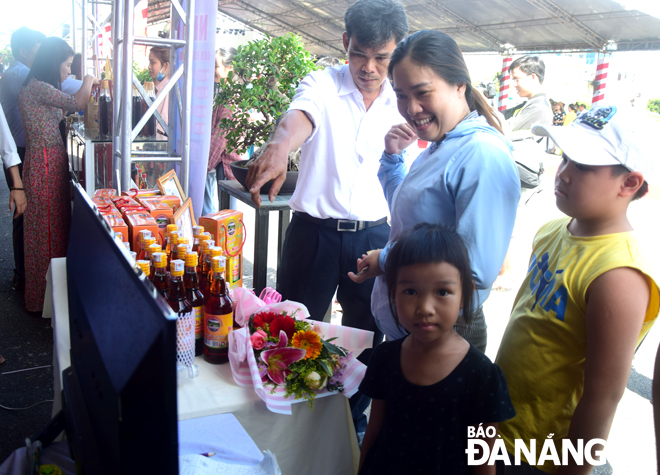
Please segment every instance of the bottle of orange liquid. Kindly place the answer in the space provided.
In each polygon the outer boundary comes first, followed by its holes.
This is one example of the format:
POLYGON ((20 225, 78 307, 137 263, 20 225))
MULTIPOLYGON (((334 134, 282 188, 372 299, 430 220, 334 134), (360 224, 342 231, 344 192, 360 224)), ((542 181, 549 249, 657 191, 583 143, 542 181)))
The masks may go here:
POLYGON ((202 250, 201 267, 198 267, 199 276, 200 284, 200 290, 205 297, 208 293, 210 283, 208 279, 208 275, 212 268, 211 267, 210 250, 215 244, 214 240, 209 239, 202 242, 201 247, 202 250))
POLYGON ((179 231, 172 231, 169 236, 169 241, 170 251, 168 255, 168 267, 171 261, 177 259, 177 251, 178 239, 184 235, 179 231))
POLYGON ((177 249, 176 258, 185 262, 185 258, 187 253, 191 251, 191 247, 188 242, 188 238, 184 236, 180 236, 178 242, 177 249))
POLYGON ((151 233, 151 231, 147 230, 141 230, 138 235, 139 245, 140 248, 138 254, 138 260, 145 260, 147 255, 147 251, 149 246, 156 243, 156 239, 151 233))
POLYGON ((205 305, 204 328, 204 357, 207 362, 217 364, 228 362, 228 341, 229 333, 234 329, 233 312, 233 305, 227 291, 227 286, 223 276, 225 265, 225 256, 216 256, 212 260, 213 279, 210 288, 209 297, 205 305))
MULTIPOLYGON (((223 255, 222 249, 218 246, 209 246, 208 252, 209 266, 209 270, 206 275, 205 281, 209 287, 206 289, 201 289, 204 296, 205 302, 207 302, 210 295, 209 289, 212 282, 213 278, 214 271, 211 264, 214 257, 218 257, 223 255)), ((224 274, 225 270, 223 265, 223 278, 225 277, 224 274)))
POLYGON ((199 250, 197 251, 199 255, 199 259, 198 268, 202 268, 201 267, 203 260, 203 256, 202 252, 204 248, 203 246, 203 242, 206 241, 210 240, 214 242, 213 237, 210 232, 202 232, 201 234, 200 232, 199 243, 199 250))
POLYGON ((185 271, 183 279, 186 290, 186 297, 191 304, 195 312, 195 319, 196 323, 195 332, 195 355, 198 356, 202 355, 204 351, 203 333, 204 319, 204 297, 199 288, 199 281, 196 269, 198 258, 196 252, 188 252, 185 257, 185 271))
POLYGON ((149 246, 147 252, 147 257, 151 262, 150 279, 152 282, 155 274, 155 268, 153 256, 155 253, 162 252, 162 248, 161 245, 157 244, 154 243, 149 246))
POLYGON ((193 235, 192 252, 199 252, 199 240, 200 236, 204 231, 204 227, 202 226, 193 226, 193 235))
POLYGON ((178 228, 176 224, 169 224, 166 226, 165 239, 165 243, 163 243, 163 249, 165 253, 169 256, 170 252, 171 252, 169 240, 170 233, 178 230, 178 228))
POLYGON ((157 252, 152 255, 152 259, 155 269, 154 275, 152 281, 159 294, 160 294, 167 300, 168 296, 167 293, 169 289, 169 281, 167 273, 167 256, 161 252, 157 252))

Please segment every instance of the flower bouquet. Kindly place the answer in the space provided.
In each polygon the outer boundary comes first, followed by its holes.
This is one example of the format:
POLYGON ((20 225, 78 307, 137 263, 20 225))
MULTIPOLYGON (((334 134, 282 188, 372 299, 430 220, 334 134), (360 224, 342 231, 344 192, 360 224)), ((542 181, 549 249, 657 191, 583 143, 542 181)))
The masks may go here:
POLYGON ((355 394, 367 368, 354 357, 363 350, 372 346, 373 332, 308 320, 305 306, 294 302, 287 301, 263 306, 249 318, 245 327, 230 333, 230 344, 229 357, 234 379, 240 386, 252 386, 271 411, 290 415, 292 404, 307 400, 311 410, 315 399, 340 392, 349 397, 355 394))

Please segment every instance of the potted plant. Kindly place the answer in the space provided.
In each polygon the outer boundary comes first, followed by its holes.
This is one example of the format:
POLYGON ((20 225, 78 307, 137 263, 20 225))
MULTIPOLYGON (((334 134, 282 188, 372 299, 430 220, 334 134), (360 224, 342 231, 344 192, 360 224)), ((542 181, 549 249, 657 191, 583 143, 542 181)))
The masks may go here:
MULTIPOLYGON (((220 125, 226 132, 226 147, 228 152, 244 153, 252 146, 256 147, 251 159, 258 157, 259 152, 258 148, 263 146, 274 131, 279 118, 286 110, 295 93, 299 81, 316 68, 309 53, 305 49, 300 37, 290 33, 281 37, 269 37, 251 42, 238 48, 233 60, 233 69, 221 84, 215 97, 215 105, 223 105, 232 111, 232 116, 220 120, 220 125)), ((248 161, 232 162, 232 168, 238 181, 245 185, 241 178, 247 174, 248 161)), ((288 170, 296 172, 300 154, 295 152, 290 155, 288 170)), ((268 190, 271 186, 267 184, 263 187, 268 190)))

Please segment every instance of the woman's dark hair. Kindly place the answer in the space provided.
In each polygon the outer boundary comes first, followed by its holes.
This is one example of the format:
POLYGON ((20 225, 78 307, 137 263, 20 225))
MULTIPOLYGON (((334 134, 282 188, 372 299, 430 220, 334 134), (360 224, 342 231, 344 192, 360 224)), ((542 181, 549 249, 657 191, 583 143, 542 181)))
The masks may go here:
POLYGON ((169 64, 170 60, 170 50, 169 48, 159 47, 152 47, 150 50, 150 54, 153 53, 163 66, 167 63, 169 64))
POLYGON ((410 230, 398 236, 387 257, 384 271, 391 312, 401 329, 394 302, 398 272, 401 267, 417 264, 437 263, 445 262, 455 267, 460 273, 462 297, 462 311, 464 319, 468 324, 471 320, 474 312, 474 287, 468 251, 462 239, 457 232, 439 224, 419 223, 410 230))
POLYGON ((346 10, 344 17, 346 32, 349 38, 354 37, 361 46, 375 48, 387 44, 393 39, 398 43, 408 34, 409 26, 405 10, 401 3, 395 0, 358 0, 346 10))
POLYGON ((572 103, 568 105, 569 109, 575 112, 577 112, 578 107, 577 106, 577 105, 572 103))
POLYGON ((75 77, 76 79, 81 80, 83 79, 82 66, 82 57, 80 53, 76 53, 73 58, 71 65, 71 72, 75 77))
POLYGON ((447 34, 433 30, 422 30, 411 35, 400 43, 392 54, 388 70, 390 77, 393 76, 394 67, 406 57, 418 65, 430 68, 438 76, 450 85, 466 85, 465 96, 470 111, 476 110, 480 116, 484 116, 490 125, 503 134, 500 122, 494 114, 483 96, 473 89, 469 73, 461 51, 456 42, 447 34))
POLYGON ((35 57, 30 71, 23 84, 24 87, 29 83, 32 78, 50 84, 61 91, 61 74, 60 72, 62 63, 74 56, 74 52, 70 46, 62 39, 57 37, 49 37, 42 42, 35 57))

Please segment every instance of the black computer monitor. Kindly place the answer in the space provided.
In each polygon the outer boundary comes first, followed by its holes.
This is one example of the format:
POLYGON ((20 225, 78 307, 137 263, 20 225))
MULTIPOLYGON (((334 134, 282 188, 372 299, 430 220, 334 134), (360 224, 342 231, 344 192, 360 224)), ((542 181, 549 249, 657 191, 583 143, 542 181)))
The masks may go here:
POLYGON ((67 254, 67 269, 71 346, 71 367, 64 371, 64 396, 67 433, 73 457, 81 474, 178 474, 176 356, 176 321, 172 311, 141 272, 135 270, 115 242, 111 231, 81 187, 75 184, 73 210, 67 254))

